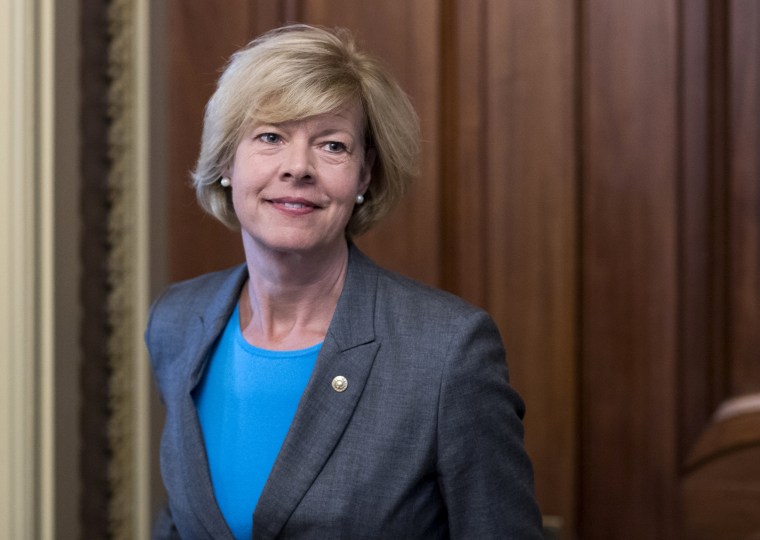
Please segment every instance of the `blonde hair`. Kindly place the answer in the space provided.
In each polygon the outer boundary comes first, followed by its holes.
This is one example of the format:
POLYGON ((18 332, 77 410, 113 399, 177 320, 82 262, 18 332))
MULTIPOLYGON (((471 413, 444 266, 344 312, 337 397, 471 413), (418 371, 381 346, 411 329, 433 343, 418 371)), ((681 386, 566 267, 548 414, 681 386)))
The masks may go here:
POLYGON ((333 30, 307 25, 290 25, 267 32, 232 55, 218 82, 216 90, 206 107, 200 153, 192 178, 199 204, 228 227, 235 228, 240 225, 233 208, 230 190, 222 187, 219 182, 224 172, 232 163, 236 149, 245 132, 254 122, 277 123, 335 111, 356 99, 361 102, 365 116, 365 149, 374 148, 376 155, 364 204, 356 206, 345 233, 352 235, 364 233, 387 213, 403 195, 416 172, 419 149, 419 124, 417 116, 407 96, 377 59, 359 50, 350 34, 344 29, 333 30))

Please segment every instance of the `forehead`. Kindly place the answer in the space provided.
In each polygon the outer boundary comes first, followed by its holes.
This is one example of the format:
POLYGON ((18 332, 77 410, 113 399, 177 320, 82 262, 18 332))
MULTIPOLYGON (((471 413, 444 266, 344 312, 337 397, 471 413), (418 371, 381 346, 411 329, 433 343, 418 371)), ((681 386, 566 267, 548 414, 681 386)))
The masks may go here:
POLYGON ((253 127, 264 124, 271 124, 280 125, 284 127, 294 125, 302 125, 311 128, 338 129, 355 131, 359 133, 364 132, 365 122, 365 114, 364 109, 359 100, 353 100, 348 103, 336 109, 325 112, 319 112, 299 117, 283 117, 277 114, 273 117, 267 118, 267 114, 257 118, 258 115, 254 115, 251 123, 253 127))

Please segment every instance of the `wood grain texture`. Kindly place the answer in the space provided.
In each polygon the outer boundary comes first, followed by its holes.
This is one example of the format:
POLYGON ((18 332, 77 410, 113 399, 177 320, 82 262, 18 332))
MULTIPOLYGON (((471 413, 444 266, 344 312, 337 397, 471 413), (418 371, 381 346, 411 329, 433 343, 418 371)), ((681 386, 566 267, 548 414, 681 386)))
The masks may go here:
POLYGON ((739 0, 731 3, 730 26, 731 30, 730 53, 730 121, 732 138, 728 194, 730 215, 729 266, 731 289, 729 303, 729 336, 731 363, 729 386, 732 396, 760 391, 760 3, 751 1, 739 0))
POLYGON ((441 37, 441 113, 439 125, 440 135, 440 165, 445 180, 441 182, 441 210, 440 233, 445 249, 441 253, 442 286, 480 306, 487 305, 486 272, 486 255, 487 215, 483 210, 487 196, 486 159, 488 147, 486 128, 488 122, 486 44, 487 9, 485 1, 465 2, 451 0, 443 3, 441 37))
POLYGON ((690 456, 681 486, 683 501, 683 537, 695 540, 743 540, 760 536, 760 513, 756 512, 760 504, 760 412, 740 415, 709 425, 690 456))
POLYGON ((681 113, 680 134, 681 144, 679 190, 679 226, 680 264, 679 299, 681 323, 679 329, 679 461, 683 461, 711 416, 719 400, 714 394, 710 380, 714 336, 711 324, 712 305, 710 291, 716 262, 711 256, 711 247, 714 240, 711 224, 711 190, 712 182, 710 150, 712 146, 710 126, 711 97, 710 20, 707 0, 694 0, 682 8, 681 69, 681 113))
POLYGON ((760 144, 759 122, 760 83, 758 79, 760 12, 755 2, 712 3, 700 1, 683 5, 683 67, 682 152, 681 317, 682 335, 679 372, 680 424, 679 458, 684 473, 680 479, 682 533, 686 538, 707 539, 749 538, 760 533, 760 523, 755 519, 760 481, 756 465, 760 433, 757 413, 725 418, 713 416, 720 406, 744 395, 760 392, 760 352, 760 297, 758 256, 760 241, 760 213, 758 151, 760 144))
POLYGON ((209 3, 198 0, 170 0, 167 8, 168 70, 168 94, 167 134, 168 140, 168 209, 169 259, 168 272, 170 281, 186 279, 207 272, 220 269, 243 261, 240 234, 229 230, 199 208, 188 176, 197 161, 205 105, 214 90, 216 81, 229 55, 252 37, 249 26, 250 1, 240 0, 225 1, 225 9, 209 9, 209 3))
POLYGON ((487 307, 497 321, 506 342, 513 383, 529 404, 526 426, 527 447, 535 462, 537 491, 543 512, 563 516, 569 531, 574 529, 578 423, 577 396, 577 273, 578 269, 576 148, 575 11, 571 3, 525 2, 490 2, 485 17, 487 119, 483 153, 485 160, 486 195, 480 210, 488 216, 485 235, 487 307))
POLYGON ((582 84, 583 91, 582 310, 582 411, 580 501, 581 509, 580 537, 587 539, 634 538, 674 538, 676 464, 675 459, 676 414, 674 409, 677 341, 676 191, 677 51, 676 1, 645 0, 635 3, 585 2, 582 16, 584 37, 582 84))

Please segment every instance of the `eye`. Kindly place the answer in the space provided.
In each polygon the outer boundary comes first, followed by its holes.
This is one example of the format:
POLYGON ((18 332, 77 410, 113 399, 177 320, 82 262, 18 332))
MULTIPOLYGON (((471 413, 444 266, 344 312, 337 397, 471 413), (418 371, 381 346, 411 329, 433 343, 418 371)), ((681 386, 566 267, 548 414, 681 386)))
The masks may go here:
POLYGON ((281 139, 279 135, 274 133, 268 132, 267 133, 263 133, 257 136, 258 139, 264 143, 273 144, 279 143, 281 139))
POLYGON ((341 153, 347 151, 347 147, 344 143, 336 141, 329 141, 323 145, 326 150, 331 153, 341 153))

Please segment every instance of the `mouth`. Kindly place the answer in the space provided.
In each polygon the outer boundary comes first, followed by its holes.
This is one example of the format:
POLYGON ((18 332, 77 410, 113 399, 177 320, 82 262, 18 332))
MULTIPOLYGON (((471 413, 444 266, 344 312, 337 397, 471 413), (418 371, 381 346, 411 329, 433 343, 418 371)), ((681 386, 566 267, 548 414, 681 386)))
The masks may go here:
POLYGON ((284 202, 282 203, 278 203, 280 204, 286 208, 294 209, 298 209, 305 208, 313 206, 314 205, 310 205, 303 203, 284 202))
POLYGON ((299 208, 308 207, 317 208, 321 206, 307 199, 302 198, 284 197, 279 198, 267 199, 269 203, 281 205, 294 208, 299 208))
POLYGON ((318 204, 309 200, 301 198, 282 197, 282 198, 267 199, 267 202, 271 204, 276 208, 288 212, 292 212, 301 214, 309 212, 323 208, 318 204))

